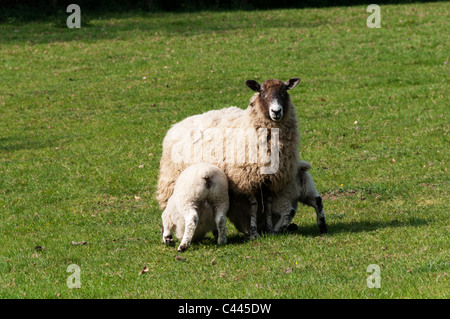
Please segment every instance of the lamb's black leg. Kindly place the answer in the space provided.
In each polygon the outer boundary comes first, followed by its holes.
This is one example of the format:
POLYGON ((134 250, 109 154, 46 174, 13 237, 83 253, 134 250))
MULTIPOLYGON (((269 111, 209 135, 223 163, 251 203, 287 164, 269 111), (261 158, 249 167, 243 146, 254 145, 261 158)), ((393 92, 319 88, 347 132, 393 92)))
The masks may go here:
POLYGON ((272 197, 268 197, 265 211, 266 219, 266 225, 267 233, 271 234, 274 233, 272 215, 272 197))
POLYGON ((258 206, 256 198, 252 195, 249 199, 250 205, 250 220, 249 235, 250 239, 255 239, 259 237, 259 235, 257 229, 257 212, 258 206))
POLYGON ((320 233, 327 233, 327 227, 325 218, 325 214, 323 210, 324 206, 323 205, 322 199, 320 196, 316 196, 315 199, 315 205, 314 207, 316 211, 317 217, 317 222, 319 229, 320 233))

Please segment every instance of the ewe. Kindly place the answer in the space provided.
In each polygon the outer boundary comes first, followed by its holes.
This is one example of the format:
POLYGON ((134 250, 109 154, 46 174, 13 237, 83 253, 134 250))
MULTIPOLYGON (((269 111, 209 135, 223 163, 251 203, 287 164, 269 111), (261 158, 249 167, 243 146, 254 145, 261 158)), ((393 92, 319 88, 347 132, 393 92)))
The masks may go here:
POLYGON ((164 210, 173 191, 176 179, 185 168, 193 163, 206 162, 217 165, 227 176, 231 195, 245 196, 250 206, 250 227, 249 236, 253 238, 258 236, 257 227, 258 194, 264 193, 268 201, 266 211, 268 228, 271 228, 270 198, 280 192, 290 182, 294 179, 298 157, 299 134, 297 128, 297 119, 294 107, 287 91, 293 88, 300 82, 300 78, 293 78, 285 82, 278 80, 268 80, 261 85, 252 79, 245 82, 247 86, 257 92, 251 99, 248 108, 244 110, 234 107, 210 111, 202 114, 189 117, 176 124, 169 130, 164 139, 157 190, 157 200, 164 210))
POLYGON ((163 223, 162 235, 163 243, 168 244, 173 244, 172 232, 175 231, 177 238, 182 239, 177 251, 184 251, 190 246, 191 242, 202 238, 206 233, 210 231, 218 233, 218 244, 226 244, 226 214, 229 206, 228 187, 227 179, 224 173, 216 166, 204 163, 200 163, 189 166, 179 176, 176 181, 173 194, 169 199, 166 207, 162 214, 162 225, 163 223))

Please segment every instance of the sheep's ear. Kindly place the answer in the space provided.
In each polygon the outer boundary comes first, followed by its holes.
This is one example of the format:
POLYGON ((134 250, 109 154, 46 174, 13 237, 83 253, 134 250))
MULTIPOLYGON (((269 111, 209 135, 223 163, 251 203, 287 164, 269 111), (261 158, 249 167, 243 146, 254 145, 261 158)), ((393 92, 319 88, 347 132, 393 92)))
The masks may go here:
POLYGON ((287 90, 293 89, 299 82, 300 84, 301 79, 299 78, 293 78, 289 79, 289 80, 285 82, 286 88, 287 86, 287 90))
POLYGON ((254 80, 247 80, 245 83, 249 88, 257 92, 260 92, 260 84, 254 80))

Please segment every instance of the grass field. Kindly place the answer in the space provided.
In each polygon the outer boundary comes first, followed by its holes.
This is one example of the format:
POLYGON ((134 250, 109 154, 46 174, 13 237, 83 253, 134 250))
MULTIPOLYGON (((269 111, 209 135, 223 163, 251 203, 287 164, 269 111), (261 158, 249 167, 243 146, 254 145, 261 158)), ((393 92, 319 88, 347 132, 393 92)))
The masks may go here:
POLYGON ((449 298, 449 273, 450 267, 448 178, 449 84, 449 2, 405 5, 381 5, 381 29, 368 29, 365 6, 319 9, 145 14, 131 13, 92 16, 82 11, 82 29, 64 28, 66 16, 57 21, 0 24, 0 298, 449 298), (228 246, 218 247, 211 236, 182 253, 182 260, 175 259, 175 248, 162 245, 160 237, 160 210, 154 197, 163 137, 172 124, 188 116, 233 105, 246 108, 252 93, 243 83, 248 79, 287 79, 298 75, 303 80, 291 94, 299 119, 301 138, 301 157, 314 165, 311 172, 318 190, 323 196, 330 233, 320 236, 312 207, 300 207, 294 221, 300 228, 295 232, 248 241, 228 223, 228 246), (81 289, 69 289, 66 283, 69 264, 79 265, 81 289), (368 265, 380 266, 381 288, 367 288, 368 265))

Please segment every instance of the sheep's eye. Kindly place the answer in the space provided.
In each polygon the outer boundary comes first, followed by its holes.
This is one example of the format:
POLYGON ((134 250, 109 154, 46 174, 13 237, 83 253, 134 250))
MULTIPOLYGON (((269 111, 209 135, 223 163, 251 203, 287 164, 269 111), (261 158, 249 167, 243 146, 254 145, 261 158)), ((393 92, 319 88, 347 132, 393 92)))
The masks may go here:
POLYGON ((261 90, 260 93, 262 95, 264 95, 265 91, 263 90, 261 90))

